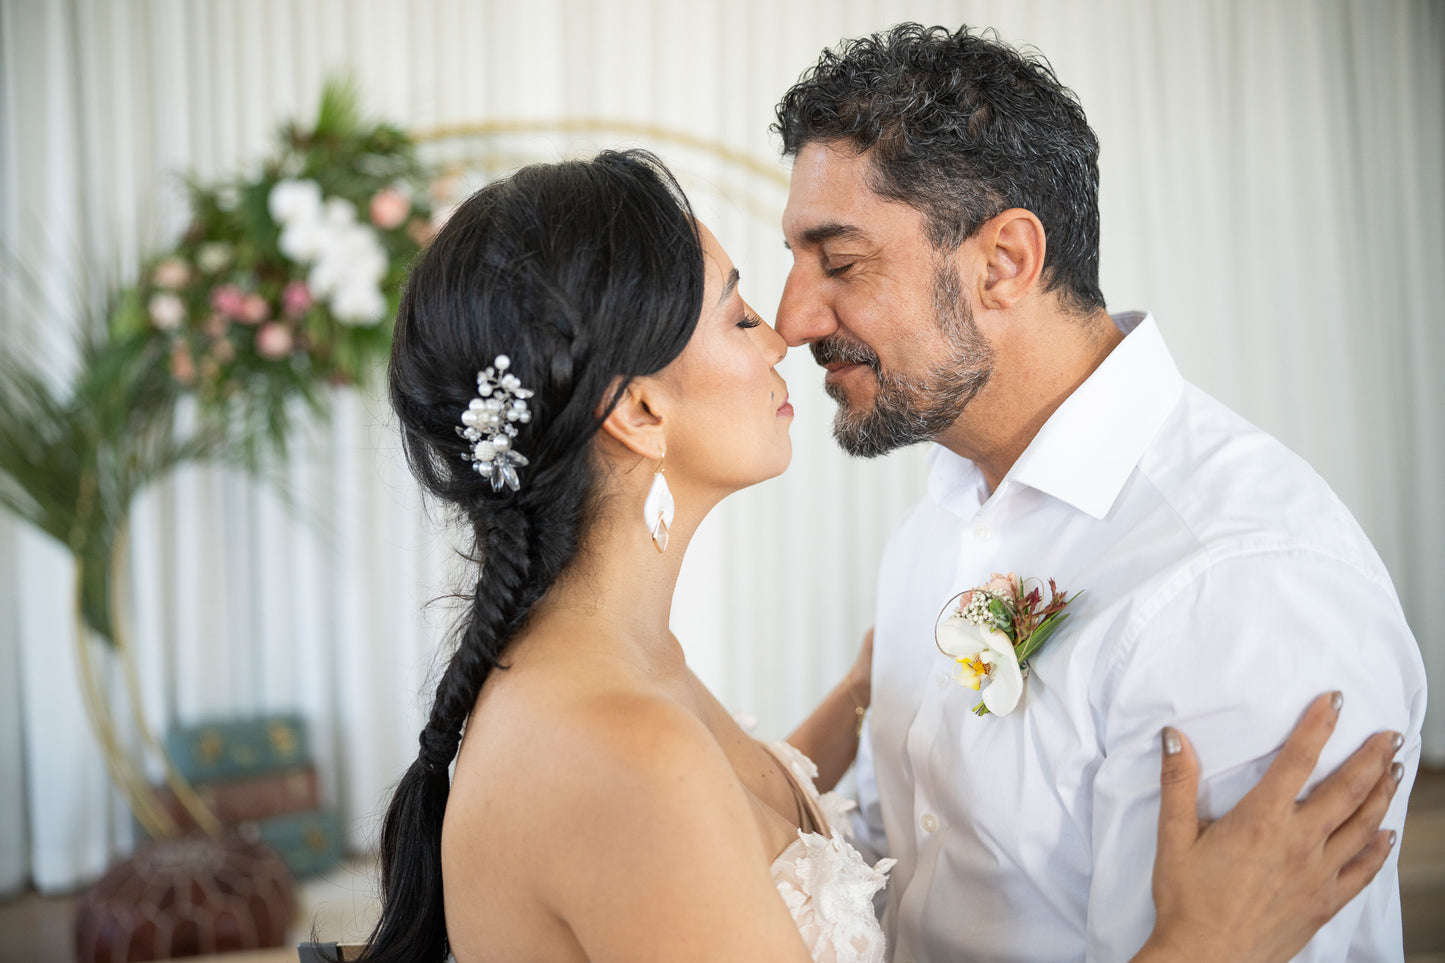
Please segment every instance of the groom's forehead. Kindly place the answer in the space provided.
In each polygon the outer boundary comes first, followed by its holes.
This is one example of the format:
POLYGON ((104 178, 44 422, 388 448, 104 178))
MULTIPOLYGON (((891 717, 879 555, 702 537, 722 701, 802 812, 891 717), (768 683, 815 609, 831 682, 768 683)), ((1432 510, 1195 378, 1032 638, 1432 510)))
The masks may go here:
POLYGON ((859 152, 845 145, 807 144, 798 152, 790 177, 789 192, 782 218, 782 227, 786 247, 815 247, 829 241, 881 243, 886 239, 922 231, 923 214, 916 207, 901 199, 878 193, 873 187, 872 162, 868 151, 859 152))
POLYGON ((789 211, 818 208, 839 209, 853 205, 866 196, 875 197, 867 182, 868 159, 866 155, 840 146, 816 143, 802 147, 795 157, 789 180, 789 189, 784 219, 789 211))

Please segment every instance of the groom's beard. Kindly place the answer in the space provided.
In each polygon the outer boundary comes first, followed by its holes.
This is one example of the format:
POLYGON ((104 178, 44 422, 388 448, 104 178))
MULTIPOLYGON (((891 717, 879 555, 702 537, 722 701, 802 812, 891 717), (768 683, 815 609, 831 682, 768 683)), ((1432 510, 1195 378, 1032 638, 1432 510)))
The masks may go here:
POLYGON ((853 456, 874 457, 911 444, 932 440, 953 425, 971 401, 987 383, 993 370, 993 351, 977 328, 962 293, 958 275, 951 265, 939 264, 933 273, 934 320, 950 341, 949 355, 918 379, 883 371, 879 356, 867 346, 832 334, 812 343, 811 352, 819 365, 834 363, 864 364, 870 369, 879 385, 871 407, 853 407, 840 384, 826 384, 825 389, 839 406, 832 429, 840 447, 853 456))

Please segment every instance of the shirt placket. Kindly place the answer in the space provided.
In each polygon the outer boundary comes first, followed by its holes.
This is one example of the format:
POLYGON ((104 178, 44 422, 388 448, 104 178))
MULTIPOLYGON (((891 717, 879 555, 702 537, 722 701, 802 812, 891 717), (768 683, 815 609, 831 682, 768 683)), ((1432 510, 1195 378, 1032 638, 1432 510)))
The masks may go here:
MULTIPOLYGON (((950 828, 947 821, 957 805, 950 802, 950 774, 958 771, 959 763, 948 750, 956 741, 945 737, 945 727, 952 725, 948 712, 960 705, 950 662, 940 654, 937 669, 926 678, 920 697, 920 706, 909 729, 906 745, 916 778, 912 827, 916 867, 898 904, 898 942, 893 959, 898 963, 912 963, 918 954, 917 937, 921 932, 940 857, 946 847, 950 828)), ((937 601, 939 611, 953 595, 983 583, 998 564, 1000 547, 999 528, 1001 491, 984 503, 962 529, 955 569, 949 581, 948 596, 937 601)))

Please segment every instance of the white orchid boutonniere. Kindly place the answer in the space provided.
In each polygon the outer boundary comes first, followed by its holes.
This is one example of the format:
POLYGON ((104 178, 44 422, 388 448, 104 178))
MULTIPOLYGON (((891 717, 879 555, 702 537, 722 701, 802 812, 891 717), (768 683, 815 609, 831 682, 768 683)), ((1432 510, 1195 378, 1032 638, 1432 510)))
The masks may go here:
POLYGON ((995 574, 988 583, 956 595, 945 605, 934 630, 937 648, 959 665, 954 677, 959 684, 982 692, 982 702, 974 707, 975 714, 1007 715, 1019 704, 1027 672, 1027 659, 1043 645, 1067 616, 1065 609, 1081 592, 1067 598, 1049 578, 1050 600, 1045 604, 1040 580, 1022 580, 1015 574, 995 574))

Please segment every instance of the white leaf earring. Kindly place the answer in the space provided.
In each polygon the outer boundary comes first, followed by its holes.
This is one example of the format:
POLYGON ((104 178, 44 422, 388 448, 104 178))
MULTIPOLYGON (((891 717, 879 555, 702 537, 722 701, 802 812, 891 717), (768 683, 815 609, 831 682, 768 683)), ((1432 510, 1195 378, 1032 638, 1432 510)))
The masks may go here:
POLYGON ((668 531, 674 517, 674 500, 664 475, 664 469, 660 461, 644 503, 644 519, 654 544, 659 553, 665 552, 668 542, 668 531))

